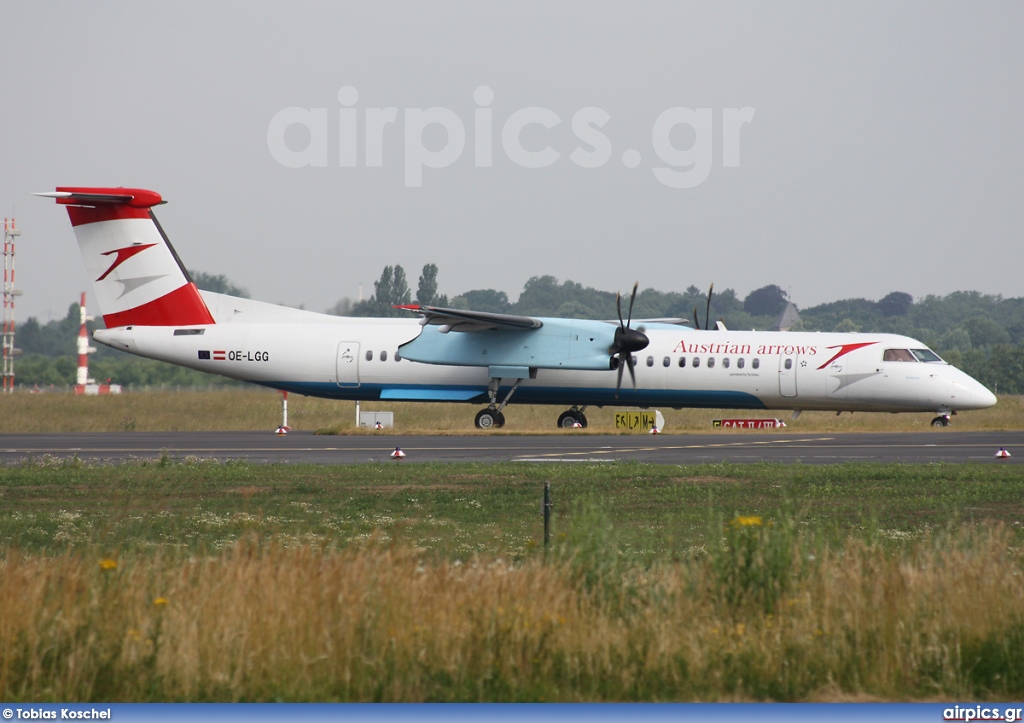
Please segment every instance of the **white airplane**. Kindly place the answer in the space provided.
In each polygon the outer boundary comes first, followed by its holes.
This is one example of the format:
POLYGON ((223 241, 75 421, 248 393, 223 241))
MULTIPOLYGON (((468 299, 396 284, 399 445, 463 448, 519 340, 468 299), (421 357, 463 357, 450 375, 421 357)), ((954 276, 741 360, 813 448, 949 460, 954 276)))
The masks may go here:
POLYGON ((107 328, 94 333, 95 341, 130 353, 298 394, 346 400, 464 402, 487 405, 475 415, 477 428, 503 427, 503 410, 510 400, 570 407, 558 417, 558 427, 586 426, 586 407, 613 405, 650 407, 807 410, 936 413, 932 426, 946 426, 957 411, 988 408, 997 398, 980 383, 942 360, 921 342, 901 335, 848 333, 703 330, 661 320, 631 322, 634 287, 626 320, 615 322, 507 315, 414 305, 405 307, 420 319, 344 318, 197 290, 151 210, 163 202, 159 194, 143 189, 62 187, 42 194, 67 208, 107 328), (633 385, 622 388, 623 368, 629 371, 633 385))

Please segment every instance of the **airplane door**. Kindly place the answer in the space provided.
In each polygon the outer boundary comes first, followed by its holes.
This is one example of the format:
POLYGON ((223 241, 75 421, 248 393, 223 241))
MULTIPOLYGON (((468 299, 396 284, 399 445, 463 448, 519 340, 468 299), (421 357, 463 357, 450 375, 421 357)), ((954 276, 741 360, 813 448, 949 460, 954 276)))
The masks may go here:
POLYGON ((337 385, 341 387, 354 388, 360 385, 358 368, 359 362, 360 344, 356 342, 340 342, 338 346, 336 367, 337 385))
POLYGON ((785 355, 780 357, 779 376, 779 391, 781 396, 786 397, 792 397, 797 395, 797 383, 796 379, 797 361, 797 354, 785 355))

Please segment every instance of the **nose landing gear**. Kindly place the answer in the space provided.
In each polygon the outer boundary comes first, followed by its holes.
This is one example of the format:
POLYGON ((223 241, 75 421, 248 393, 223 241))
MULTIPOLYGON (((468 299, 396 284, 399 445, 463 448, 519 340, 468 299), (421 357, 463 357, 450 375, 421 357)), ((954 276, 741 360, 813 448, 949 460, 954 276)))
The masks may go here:
POLYGON ((956 412, 941 412, 931 421, 930 425, 936 428, 947 427, 951 424, 950 416, 956 412))

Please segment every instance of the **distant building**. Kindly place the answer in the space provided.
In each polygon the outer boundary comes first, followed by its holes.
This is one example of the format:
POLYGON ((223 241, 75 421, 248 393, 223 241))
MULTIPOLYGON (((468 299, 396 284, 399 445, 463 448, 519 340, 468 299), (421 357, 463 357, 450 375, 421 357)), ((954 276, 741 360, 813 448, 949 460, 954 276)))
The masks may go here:
POLYGON ((796 307, 792 302, 788 302, 786 307, 773 327, 774 331, 789 331, 802 321, 796 307))

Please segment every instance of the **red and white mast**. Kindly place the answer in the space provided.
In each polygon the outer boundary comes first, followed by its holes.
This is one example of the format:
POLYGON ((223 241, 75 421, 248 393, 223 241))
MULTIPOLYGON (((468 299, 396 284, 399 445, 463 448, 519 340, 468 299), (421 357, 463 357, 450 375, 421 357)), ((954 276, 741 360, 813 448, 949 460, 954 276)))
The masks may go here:
POLYGON ((74 389, 76 395, 91 395, 120 394, 123 388, 118 384, 111 384, 108 379, 106 383, 96 385, 94 380, 89 378, 88 371, 88 355, 95 352, 97 348, 89 346, 89 334, 86 323, 95 317, 88 316, 86 308, 86 292, 82 292, 80 303, 80 327, 77 339, 78 365, 76 381, 74 389))
POLYGON ((80 303, 80 328, 77 340, 78 364, 75 393, 80 395, 86 393, 86 385, 94 382, 88 378, 88 354, 96 350, 89 347, 89 339, 87 325, 89 319, 86 309, 86 292, 82 292, 80 303))

